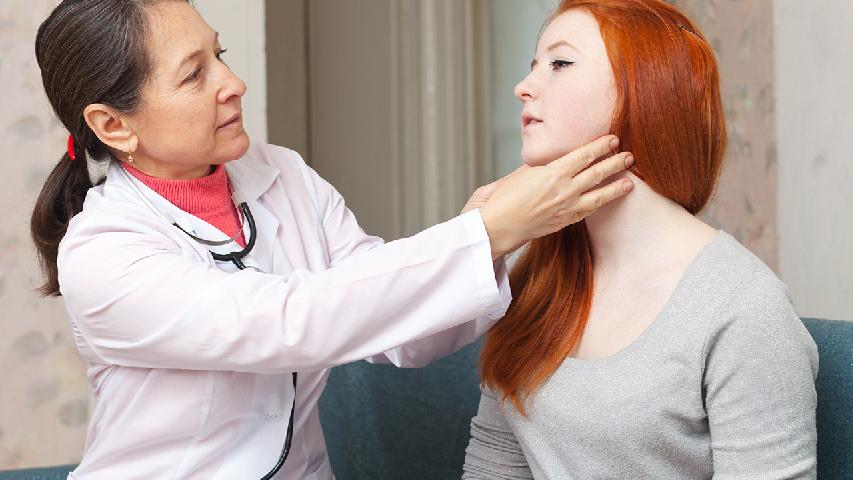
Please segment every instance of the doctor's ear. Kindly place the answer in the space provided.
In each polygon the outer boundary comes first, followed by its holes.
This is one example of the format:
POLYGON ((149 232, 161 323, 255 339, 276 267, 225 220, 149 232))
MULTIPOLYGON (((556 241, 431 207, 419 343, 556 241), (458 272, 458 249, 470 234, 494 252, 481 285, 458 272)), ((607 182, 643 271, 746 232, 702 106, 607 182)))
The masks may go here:
POLYGON ((137 148, 138 138, 132 127, 128 123, 127 118, 121 115, 115 109, 103 104, 90 104, 84 110, 83 114, 85 121, 102 143, 114 149, 126 152, 135 152, 137 148))

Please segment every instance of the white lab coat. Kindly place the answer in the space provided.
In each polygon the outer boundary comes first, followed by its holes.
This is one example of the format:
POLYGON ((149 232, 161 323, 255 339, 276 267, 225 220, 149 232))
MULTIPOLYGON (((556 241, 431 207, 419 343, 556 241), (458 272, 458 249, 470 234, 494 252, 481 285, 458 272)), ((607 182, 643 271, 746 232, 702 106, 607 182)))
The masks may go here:
MULTIPOLYGON (((331 366, 366 358, 419 367, 471 343, 503 314, 511 301, 504 263, 492 263, 488 238, 479 211, 472 211, 409 238, 388 243, 364 233, 336 190, 309 168, 295 152, 271 145, 253 144, 244 157, 225 165, 233 188, 248 204, 257 223, 257 244, 244 262, 249 268, 238 272, 232 264, 215 262, 208 250, 156 214, 141 196, 187 231, 206 239, 228 238, 214 227, 174 206, 114 164, 109 167, 106 183, 89 191, 82 213, 74 217, 60 246, 58 260, 60 286, 80 354, 89 365, 88 377, 97 401, 88 431, 83 461, 70 477, 80 480, 121 479, 258 479, 276 463, 284 441, 292 402, 296 395, 293 442, 288 460, 275 479, 333 479, 316 406, 331 366), (299 372, 296 393, 292 387, 292 371, 299 372)), ((234 243, 214 250, 222 253, 241 249, 234 243)))

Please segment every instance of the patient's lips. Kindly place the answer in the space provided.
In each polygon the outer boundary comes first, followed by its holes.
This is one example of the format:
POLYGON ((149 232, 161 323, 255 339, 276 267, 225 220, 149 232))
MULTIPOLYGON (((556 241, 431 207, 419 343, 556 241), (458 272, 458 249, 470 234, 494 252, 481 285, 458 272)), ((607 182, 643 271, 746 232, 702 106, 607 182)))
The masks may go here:
POLYGON ((542 120, 538 117, 530 113, 525 111, 523 112, 521 117, 522 131, 525 131, 542 123, 542 120))

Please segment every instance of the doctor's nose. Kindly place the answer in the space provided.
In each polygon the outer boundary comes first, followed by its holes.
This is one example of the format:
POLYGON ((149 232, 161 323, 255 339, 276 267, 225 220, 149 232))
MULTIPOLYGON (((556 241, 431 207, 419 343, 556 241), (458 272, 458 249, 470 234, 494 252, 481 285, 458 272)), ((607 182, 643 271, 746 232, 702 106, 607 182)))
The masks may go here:
POLYGON ((244 81, 241 79, 228 68, 223 80, 224 82, 218 93, 217 100, 221 103, 225 103, 233 97, 241 97, 246 93, 247 87, 244 81))

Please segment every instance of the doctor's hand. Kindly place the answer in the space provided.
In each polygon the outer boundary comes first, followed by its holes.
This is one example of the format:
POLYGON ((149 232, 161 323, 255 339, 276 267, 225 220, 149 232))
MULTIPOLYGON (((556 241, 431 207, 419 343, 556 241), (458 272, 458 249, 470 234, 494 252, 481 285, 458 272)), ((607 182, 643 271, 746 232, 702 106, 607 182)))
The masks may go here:
POLYGON ((494 191, 508 178, 515 173, 523 169, 530 168, 529 166, 523 165, 510 174, 482 187, 477 188, 467 202, 461 212, 463 214, 474 209, 482 207, 489 199, 494 191))
POLYGON ((628 152, 613 154, 619 142, 615 136, 609 135, 577 149, 546 165, 538 167, 523 166, 507 176, 476 191, 462 212, 479 207, 490 240, 493 259, 511 252, 530 240, 553 233, 582 220, 602 206, 625 195, 632 190, 633 184, 629 179, 623 179, 601 185, 604 180, 633 166, 633 156, 628 152))

